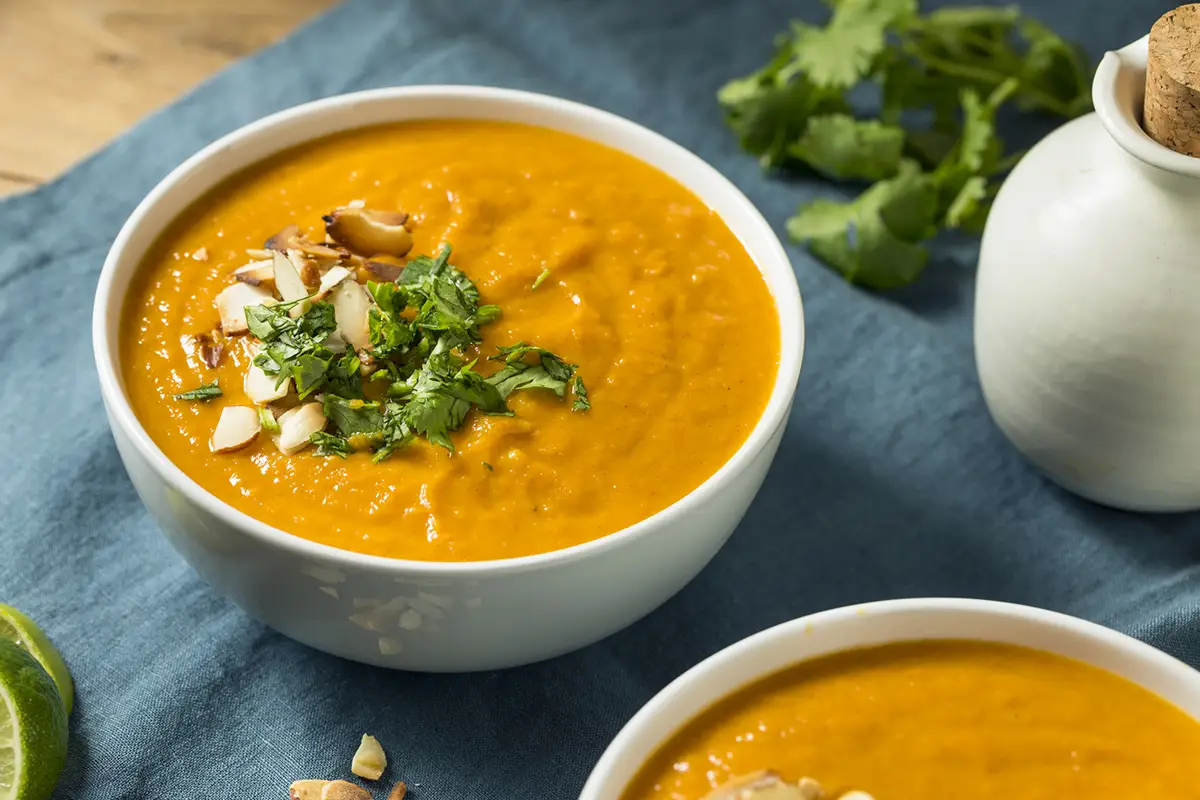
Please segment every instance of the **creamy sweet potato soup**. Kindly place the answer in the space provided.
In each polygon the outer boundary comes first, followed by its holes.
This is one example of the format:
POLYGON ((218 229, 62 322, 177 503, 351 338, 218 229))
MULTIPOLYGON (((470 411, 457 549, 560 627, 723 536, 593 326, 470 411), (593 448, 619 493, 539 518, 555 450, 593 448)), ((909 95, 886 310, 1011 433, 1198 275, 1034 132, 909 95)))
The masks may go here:
POLYGON ((739 448, 763 412, 777 372, 780 332, 772 297, 756 267, 729 228, 688 190, 655 169, 615 150, 551 130, 503 123, 446 120, 369 128, 304 145, 235 177, 188 210, 148 255, 126 303, 121 342, 124 382, 137 417, 168 458, 213 495, 256 518, 306 538, 359 552, 422 560, 487 560, 552 551, 607 535, 661 510, 703 482, 739 448))
MULTIPOLYGON (((1200 723, 1143 689, 1112 674, 1066 658, 1016 646, 964 641, 929 641, 856 650, 807 662, 738 691, 689 723, 650 760, 624 794, 624 800, 700 800, 738 776, 756 776, 739 784, 761 786, 771 799, 838 797, 849 787, 879 800, 1097 800, 1101 798, 1155 798, 1159 800, 1199 799, 1200 723), (826 791, 805 791, 812 781, 792 790, 805 777, 817 780, 826 791)), ((754 800, 755 791, 728 796, 754 800)))

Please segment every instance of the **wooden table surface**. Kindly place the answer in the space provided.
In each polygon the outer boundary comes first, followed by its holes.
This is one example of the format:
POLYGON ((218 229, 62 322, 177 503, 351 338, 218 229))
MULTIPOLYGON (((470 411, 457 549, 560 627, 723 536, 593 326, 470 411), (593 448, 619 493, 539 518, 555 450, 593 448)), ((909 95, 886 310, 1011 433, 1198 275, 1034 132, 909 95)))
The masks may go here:
POLYGON ((139 120, 231 62, 277 40, 316 13, 334 5, 338 0, 0 0, 0 94, 8 102, 0 119, 0 195, 22 191, 49 180, 139 120))

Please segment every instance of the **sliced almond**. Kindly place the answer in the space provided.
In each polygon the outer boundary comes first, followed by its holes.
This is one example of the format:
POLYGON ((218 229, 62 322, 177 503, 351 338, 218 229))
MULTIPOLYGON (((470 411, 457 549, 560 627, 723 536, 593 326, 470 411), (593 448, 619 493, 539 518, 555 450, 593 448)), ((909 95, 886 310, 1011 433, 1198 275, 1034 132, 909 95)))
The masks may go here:
POLYGON ((337 261, 349 257, 351 253, 330 244, 323 244, 315 243, 303 238, 294 238, 289 245, 289 249, 293 249, 305 255, 314 259, 330 261, 337 261))
POLYGON ((742 776, 736 777, 716 788, 704 797, 704 800, 807 800, 812 796, 803 793, 797 785, 784 782, 776 772, 765 770, 761 770, 742 776))
POLYGON ((332 352, 339 355, 345 353, 348 347, 347 343, 337 330, 333 330, 322 342, 323 346, 332 352))
POLYGON ((338 284, 331 293, 330 301, 333 305, 337 328, 341 338, 357 350, 364 350, 370 346, 369 320, 369 312, 372 302, 366 289, 356 282, 347 280, 338 284))
POLYGON ((404 781, 398 781, 392 788, 387 796, 386 800, 404 800, 407 793, 407 787, 404 781))
POLYGON ((354 274, 351 270, 339 265, 335 265, 328 269, 320 278, 319 285, 316 292, 316 299, 324 298, 328 294, 341 283, 354 274))
POLYGON ((800 797, 804 800, 822 800, 827 796, 819 782, 809 777, 802 777, 797 785, 800 797))
POLYGON ((322 789, 321 800, 372 800, 370 793, 361 787, 346 781, 331 781, 322 789))
POLYGON ((327 234, 340 244, 364 256, 370 256, 384 254, 398 257, 406 255, 413 245, 412 235, 405 226, 409 216, 401 212, 374 211, 366 208, 342 207, 335 210, 324 218, 327 234))
POLYGON ((395 282, 400 276, 403 270, 403 266, 375 260, 366 260, 365 265, 372 275, 386 282, 395 282))
POLYGON ((211 333, 202 333, 195 336, 194 341, 196 351, 205 365, 214 370, 220 363, 223 352, 223 346, 221 342, 214 339, 214 335, 219 335, 216 330, 211 333))
POLYGON ((873 797, 865 792, 856 790, 841 794, 838 800, 873 800, 873 797))
MULTIPOLYGON (((308 296, 309 292, 292 260, 285 254, 275 251, 273 255, 273 265, 276 290, 284 302, 291 302, 299 300, 308 296)), ((307 312, 311 305, 307 301, 299 303, 292 308, 289 313, 293 318, 298 317, 307 312)))
POLYGON ((305 403, 283 413, 277 420, 281 431, 272 438, 279 450, 286 455, 292 455, 307 447, 312 434, 323 430, 327 422, 320 403, 305 403))
POLYGON ((274 271, 273 260, 269 258, 251 262, 234 270, 232 274, 236 280, 253 285, 257 285, 274 280, 274 271))
POLYGON ((264 405, 283 398, 287 395, 291 388, 292 382, 290 377, 285 379, 282 383, 277 385, 277 376, 269 375, 256 365, 251 364, 244 379, 244 390, 249 399, 257 405, 264 405))
POLYGON ((290 800, 321 800, 321 795, 322 791, 329 782, 325 780, 300 780, 291 784, 289 791, 290 800))
POLYGON ((352 760, 351 771, 356 775, 365 779, 374 781, 379 779, 386 768, 387 762, 385 753, 381 745, 375 737, 364 734, 359 747, 352 760))
POLYGON ((270 260, 272 251, 268 249, 252 248, 244 251, 247 256, 254 260, 270 260))
POLYGON ((276 302, 273 295, 261 287, 243 283, 236 283, 227 287, 218 294, 214 302, 221 318, 221 331, 227 335, 242 333, 248 330, 245 310, 246 306, 269 305, 276 302))
POLYGON ((243 406, 230 406, 222 409, 221 415, 210 440, 210 450, 215 453, 221 453, 235 451, 251 443, 258 435, 261 429, 261 421, 255 408, 243 406))
POLYGON ((266 250, 282 252, 287 249, 290 241, 294 238, 299 236, 300 232, 298 226, 292 224, 267 239, 264 246, 266 250))
POLYGON ((201 262, 207 262, 209 259, 209 254, 206 247, 201 247, 192 253, 191 258, 196 261, 201 262))

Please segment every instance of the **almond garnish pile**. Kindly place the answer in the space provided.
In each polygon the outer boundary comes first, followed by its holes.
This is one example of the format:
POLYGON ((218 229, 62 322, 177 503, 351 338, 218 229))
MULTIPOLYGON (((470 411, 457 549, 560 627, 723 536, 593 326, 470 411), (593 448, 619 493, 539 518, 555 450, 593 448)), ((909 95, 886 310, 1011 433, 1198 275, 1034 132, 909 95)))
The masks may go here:
MULTIPOLYGON (((252 361, 242 377, 244 393, 251 405, 223 407, 208 446, 213 453, 230 453, 252 444, 265 432, 280 452, 291 457, 313 445, 318 456, 346 457, 357 451, 369 451, 377 463, 420 437, 453 452, 451 433, 463 426, 469 412, 513 416, 507 400, 514 391, 547 390, 564 399, 570 392, 573 412, 590 410, 588 392, 574 365, 543 348, 521 341, 497 348, 499 353, 481 361, 501 362, 492 374, 476 371, 483 328, 500 317, 499 307, 482 303, 477 286, 450 261, 451 247, 444 243, 436 255, 409 255, 413 244, 409 215, 349 204, 323 217, 326 241, 311 241, 293 224, 266 240, 264 249, 247 250, 248 262, 229 270, 229 284, 214 298, 221 330, 187 338, 189 353, 214 370, 237 337, 250 337, 252 361)), ((208 402, 224 395, 216 381, 175 395, 178 400, 208 402)))
POLYGON ((762 770, 734 778, 710 792, 703 800, 874 800, 871 796, 861 791, 827 791, 816 781, 805 776, 795 783, 785 782, 775 771, 762 770))
MULTIPOLYGON (((295 781, 289 788, 289 800, 373 800, 371 792, 362 787, 344 780, 308 780, 295 781)), ((386 768, 387 760, 381 744, 374 737, 364 734, 359 747, 352 760, 351 771, 363 779, 373 781, 378 780, 386 768)), ((405 800, 407 793, 407 786, 402 780, 394 783, 385 800, 405 800)))
MULTIPOLYGON (((291 303, 288 314, 293 320, 302 316, 317 302, 328 299, 332 303, 336 327, 325 341, 331 350, 369 350, 369 317, 372 301, 367 291, 358 281, 360 272, 398 276, 400 267, 389 263, 370 261, 370 257, 402 258, 412 247, 412 234, 405 226, 409 219, 406 213, 373 211, 359 206, 346 206, 324 217, 328 241, 320 244, 304 238, 294 224, 266 240, 266 249, 247 251, 253 260, 231 271, 232 283, 217 295, 215 305, 220 317, 220 330, 226 337, 250 333, 251 324, 247 317, 252 307, 291 303)), ((293 389, 292 379, 285 375, 269 375, 258 365, 250 365, 244 380, 245 394, 256 407, 234 406, 225 408, 209 443, 212 452, 232 452, 250 444, 259 436, 266 423, 279 450, 288 456, 307 448, 313 436, 326 428, 327 420, 319 403, 304 403, 278 414, 271 404, 286 399, 293 389)), ((202 358, 211 369, 216 367, 221 353, 203 344, 202 358)), ((207 250, 197 250, 207 259, 207 250)))

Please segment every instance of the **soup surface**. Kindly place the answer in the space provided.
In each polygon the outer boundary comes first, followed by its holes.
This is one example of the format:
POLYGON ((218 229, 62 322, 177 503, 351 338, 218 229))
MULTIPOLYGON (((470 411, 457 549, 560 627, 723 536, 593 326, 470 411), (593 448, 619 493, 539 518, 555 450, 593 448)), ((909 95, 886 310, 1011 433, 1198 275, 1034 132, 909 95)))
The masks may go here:
MULTIPOLYGON (((615 532, 668 506, 710 477, 743 443, 766 405, 777 371, 780 333, 772 296, 755 265, 727 226, 685 188, 659 171, 620 152, 552 130, 500 123, 446 120, 368 128, 305 145, 241 174, 194 205, 150 253, 127 299, 121 339, 124 381, 136 415, 165 455, 210 493, 252 516, 300 536, 349 550, 417 560, 488 560, 553 551, 615 532), (207 445, 223 406, 248 403, 241 384, 252 355, 247 337, 229 339, 222 362, 213 370, 203 362, 193 338, 219 327, 213 300, 265 239, 292 223, 314 241, 322 241, 321 215, 355 202, 374 209, 409 211, 415 256, 452 244, 454 264, 478 284, 483 302, 500 305, 503 316, 483 330, 482 356, 520 340, 534 342, 577 364, 590 392, 591 411, 579 413, 548 391, 524 391, 508 398, 516 417, 472 415, 454 436, 454 455, 421 439, 377 465, 363 451, 342 459, 314 455, 314 449, 286 457, 264 436, 237 453, 211 453, 207 445), (225 394, 217 403, 181 402, 171 396, 217 378, 225 394)), ((481 358, 479 371, 496 368, 481 358)))
POLYGON ((1056 655, 1008 645, 959 641, 903 643, 847 652, 803 663, 731 695, 691 722, 652 757, 624 794, 624 800, 697 800, 734 776, 772 768, 791 782, 810 775, 828 788, 851 787, 870 793, 877 800, 1014 800, 1087 800, 1122 797, 1192 800, 1200 797, 1196 766, 1200 753, 1200 723, 1145 690, 1110 673, 1056 655))

